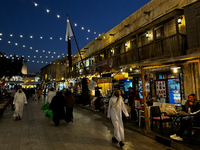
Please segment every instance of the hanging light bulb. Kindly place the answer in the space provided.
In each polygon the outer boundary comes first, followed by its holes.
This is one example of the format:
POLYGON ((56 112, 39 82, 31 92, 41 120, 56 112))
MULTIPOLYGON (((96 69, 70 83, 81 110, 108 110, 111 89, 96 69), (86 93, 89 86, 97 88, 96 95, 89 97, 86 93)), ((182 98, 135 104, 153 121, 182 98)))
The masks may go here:
POLYGON ((53 59, 53 56, 52 57, 53 59))
POLYGON ((39 63, 39 61, 36 62, 39 63))
POLYGON ((56 52, 53 53, 56 54, 56 52))
POLYGON ((74 25, 75 26, 77 26, 76 22, 74 25))
POLYGON ((9 56, 12 57, 12 55, 9 56))
POLYGON ((60 15, 57 15, 57 18, 60 18, 60 15))
POLYGON ((62 40, 62 38, 59 39, 62 40))
POLYGON ((101 36, 101 34, 98 35, 101 36))
POLYGON ((42 51, 45 52, 45 50, 42 51))
POLYGON ((24 35, 20 35, 21 39, 23 36, 24 35))
POLYGON ((61 54, 64 55, 64 53, 61 54))
POLYGON ((30 56, 27 57, 30 58, 30 56))
POLYGON ((33 57, 36 58, 36 56, 33 57))
POLYGON ((48 9, 46 9, 46 12, 49 13, 51 11, 48 9))
POLYGON ((22 46, 25 47, 25 45, 22 46))
POLYGON ((0 38, 1 41, 3 39, 1 38, 0 38))
POLYGON ((38 52, 38 50, 35 51, 38 52))
POLYGON ((48 58, 48 56, 45 57, 48 58))
POLYGON ((31 61, 34 62, 34 61, 35 60, 31 61))
POLYGON ((8 43, 11 43, 11 41, 8 41, 8 43))
POLYGON ((42 56, 39 57, 42 58, 42 56))
POLYGON ((50 51, 47 52, 50 53, 50 51))
POLYGON ((52 37, 49 38, 52 39, 52 37))
POLYGON ((42 35, 41 37, 40 35, 40 39, 43 39, 42 35))
POLYGON ((34 2, 34 4, 37 8, 38 4, 34 2))
POLYGON ((30 38, 33 38, 33 36, 30 36, 30 38))
POLYGON ((2 36, 2 33, 0 33, 0 36, 2 36))
POLYGON ((88 40, 89 40, 89 38, 85 38, 88 40))
POLYGON ((47 61, 46 64, 48 63, 47 61))
POLYGON ((40 62, 43 63, 43 61, 40 62))
POLYGON ((88 32, 90 32, 90 30, 88 28, 88 32))
POLYGON ((26 61, 31 61, 29 59, 26 61))
POLYGON ((29 48, 32 49, 32 47, 29 48))
POLYGON ((18 45, 18 43, 15 43, 15 45, 18 45))
POLYGON ((84 27, 82 27, 82 30, 84 30, 84 27))
POLYGON ((93 33, 96 34, 96 32, 93 33))
POLYGON ((10 34, 10 38, 11 37, 14 35, 10 34))
POLYGON ((18 57, 18 55, 15 56, 18 57))

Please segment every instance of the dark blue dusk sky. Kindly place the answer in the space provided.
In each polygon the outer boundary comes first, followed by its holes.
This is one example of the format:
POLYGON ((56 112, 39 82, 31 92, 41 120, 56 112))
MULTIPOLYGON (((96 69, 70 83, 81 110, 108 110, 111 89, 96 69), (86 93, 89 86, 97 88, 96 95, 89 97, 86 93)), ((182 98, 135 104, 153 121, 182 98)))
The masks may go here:
MULTIPOLYGON (((151 0, 142 0, 138 1, 134 0, 0 0, 0 51, 5 52, 7 56, 15 54, 20 56, 24 55, 25 59, 28 60, 28 72, 37 72, 48 63, 58 58, 58 55, 67 54, 67 44, 64 39, 66 31, 66 13, 68 13, 73 28, 80 48, 82 48, 100 34, 104 32, 107 32, 151 0), (75 22, 78 26, 73 26, 75 22), (41 35, 44 39, 39 39, 41 35), (38 3, 37 7, 33 4, 38 3), (46 9, 51 11, 47 13, 46 9), (60 14, 60 18, 56 17, 60 14), (80 29, 84 26, 84 30, 80 29), (20 35, 24 35, 21 39, 20 35), (33 39, 29 37, 33 35, 33 39), (10 34, 14 35, 11 38, 10 34), (89 28, 90 32, 87 32, 89 28), (52 53, 56 51, 56 54, 52 53)), ((77 50, 73 37, 72 40, 72 54, 76 54, 77 50)))

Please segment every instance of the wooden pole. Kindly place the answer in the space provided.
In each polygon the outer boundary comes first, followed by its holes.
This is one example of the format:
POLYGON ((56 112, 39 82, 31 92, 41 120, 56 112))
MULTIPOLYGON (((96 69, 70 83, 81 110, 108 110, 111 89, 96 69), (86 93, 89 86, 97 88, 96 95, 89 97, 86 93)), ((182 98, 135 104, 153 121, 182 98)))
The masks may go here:
POLYGON ((149 124, 147 112, 146 98, 145 84, 144 75, 144 69, 142 66, 141 70, 142 76, 142 80, 143 94, 144 108, 145 123, 145 129, 148 130, 149 130, 149 124))
MULTIPOLYGON (((76 39, 72 26, 70 20, 69 21, 72 31, 76 44, 78 50, 81 60, 82 63, 85 71, 85 75, 87 76, 87 72, 84 64, 83 61, 80 51, 77 40, 76 39)), ((68 13, 67 15, 68 19, 69 19, 68 13)))

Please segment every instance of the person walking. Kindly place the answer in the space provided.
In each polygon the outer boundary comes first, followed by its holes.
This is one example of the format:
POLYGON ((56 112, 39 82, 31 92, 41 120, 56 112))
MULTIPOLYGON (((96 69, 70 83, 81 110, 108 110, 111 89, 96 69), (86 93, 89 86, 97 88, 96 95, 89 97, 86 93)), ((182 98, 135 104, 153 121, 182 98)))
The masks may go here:
POLYGON ((53 121, 55 124, 55 126, 58 126, 60 123, 60 119, 65 119, 65 111, 64 113, 65 100, 64 96, 61 94, 63 93, 58 91, 56 94, 56 96, 54 96, 49 106, 49 109, 51 109, 53 113, 53 121))
POLYGON ((55 93, 54 88, 51 88, 51 92, 50 90, 47 96, 47 102, 49 102, 49 104, 50 104, 54 96, 56 96, 56 91, 55 93))
POLYGON ((38 96, 38 100, 39 100, 42 93, 42 91, 40 87, 39 90, 37 92, 38 96))
POLYGON ((34 92, 34 99, 36 102, 37 98, 37 89, 35 87, 34 92))
POLYGON ((114 127, 114 134, 112 138, 112 141, 118 143, 119 141, 119 144, 121 147, 124 146, 124 142, 123 144, 124 138, 124 128, 122 118, 122 111, 125 115, 127 120, 129 116, 129 115, 126 108, 122 98, 119 90, 115 91, 113 97, 110 98, 109 103, 108 110, 108 114, 107 116, 109 120, 110 118, 114 127))
POLYGON ((137 119, 137 115, 135 109, 135 104, 136 96, 136 92, 133 91, 131 87, 129 87, 129 96, 128 103, 131 108, 131 119, 132 121, 136 121, 137 119))
POLYGON ((14 97, 13 105, 15 106, 14 117, 16 117, 15 120, 16 122, 18 119, 21 120, 23 112, 23 108, 25 104, 26 106, 27 102, 26 96, 25 93, 21 90, 23 89, 19 89, 16 93, 14 97))
POLYGON ((11 94, 12 100, 11 106, 12 104, 12 110, 14 111, 15 110, 14 107, 13 103, 15 94, 16 94, 16 86, 13 90, 12 88, 11 94))
POLYGON ((65 96, 65 101, 66 111, 65 120, 67 123, 72 122, 73 122, 73 107, 75 100, 70 91, 66 91, 65 96))

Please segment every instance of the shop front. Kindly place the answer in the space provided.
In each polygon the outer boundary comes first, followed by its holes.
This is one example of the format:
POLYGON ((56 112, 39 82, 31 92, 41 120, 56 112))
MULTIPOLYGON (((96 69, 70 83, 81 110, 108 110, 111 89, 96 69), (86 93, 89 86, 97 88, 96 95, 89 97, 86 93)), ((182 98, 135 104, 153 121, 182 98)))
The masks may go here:
POLYGON ((183 75, 181 67, 173 67, 167 66, 169 67, 165 67, 153 69, 148 70, 151 72, 151 76, 153 76, 155 80, 153 81, 155 94, 156 95, 159 97, 162 102, 174 104, 177 106, 180 106, 181 104, 181 100, 183 100, 185 99, 184 90, 183 79, 183 75))
MULTIPOLYGON (((134 69, 130 72, 129 73, 129 77, 132 77, 133 79, 133 90, 137 91, 139 93, 139 97, 142 98, 143 98, 143 93, 142 82, 141 69, 137 68, 135 69, 134 69)), ((150 92, 151 94, 151 79, 149 74, 147 75, 145 75, 145 90, 147 94, 146 94, 147 96, 150 92)))

